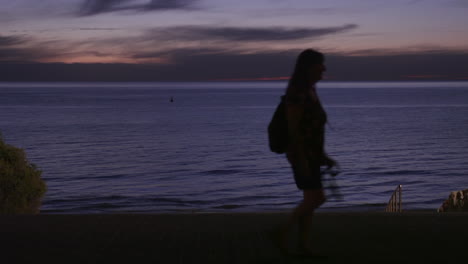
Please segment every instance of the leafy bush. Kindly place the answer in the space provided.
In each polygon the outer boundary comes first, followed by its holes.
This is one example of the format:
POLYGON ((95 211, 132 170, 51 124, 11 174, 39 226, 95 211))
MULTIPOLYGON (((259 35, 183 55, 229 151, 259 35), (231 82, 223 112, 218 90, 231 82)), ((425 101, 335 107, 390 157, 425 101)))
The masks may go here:
POLYGON ((25 153, 22 149, 6 144, 0 134, 0 214, 34 214, 39 212, 40 203, 42 198, 46 191, 46 186, 44 182, 41 178, 41 171, 37 169, 35 165, 27 161, 25 153))

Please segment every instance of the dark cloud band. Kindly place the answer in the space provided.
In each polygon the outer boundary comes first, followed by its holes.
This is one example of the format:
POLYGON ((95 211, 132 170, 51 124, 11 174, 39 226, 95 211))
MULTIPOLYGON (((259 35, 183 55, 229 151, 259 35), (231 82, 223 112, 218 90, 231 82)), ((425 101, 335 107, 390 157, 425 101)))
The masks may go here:
POLYGON ((119 30, 119 28, 101 28, 94 27, 90 28, 78 28, 78 30, 85 31, 110 31, 119 30))
MULTIPOLYGON (((291 73, 294 61, 300 51, 275 52, 250 54, 228 53, 215 53, 202 50, 189 49, 185 50, 172 51, 172 56, 175 63, 165 64, 110 64, 98 63, 92 64, 78 63, 70 64, 21 62, 23 63, 0 62, 0 81, 201 81, 221 79, 230 79, 287 76, 291 73)), ((351 56, 326 54, 327 73, 331 76, 330 80, 341 81, 388 81, 405 80, 424 77, 429 77, 433 80, 454 80, 468 77, 468 69, 465 63, 468 59, 468 52, 455 53, 451 51, 435 53, 425 53, 402 55, 361 56, 351 56)), ((3 54, 9 56, 10 60, 14 59, 11 55, 13 50, 3 50, 3 54)), ((0 58, 2 55, 2 49, 0 49, 0 58)), ((149 58, 152 54, 146 54, 149 58)))
POLYGON ((12 36, 0 36, 0 47, 4 46, 8 46, 17 45, 22 43, 25 41, 22 37, 12 36))
POLYGON ((274 41, 295 40, 313 38, 317 38, 328 35, 346 32, 357 28, 358 26, 354 24, 342 25, 344 26, 316 28, 284 28, 280 27, 258 28, 223 27, 206 27, 192 26, 176 27, 160 29, 152 29, 149 33, 149 37, 154 37, 155 39, 178 40, 204 40, 208 39, 234 41, 274 41))
POLYGON ((88 16, 112 12, 129 10, 127 11, 155 11, 160 10, 183 9, 189 9, 193 4, 197 0, 151 0, 147 3, 139 4, 134 4, 135 0, 85 0, 81 5, 77 15, 84 16, 88 16))

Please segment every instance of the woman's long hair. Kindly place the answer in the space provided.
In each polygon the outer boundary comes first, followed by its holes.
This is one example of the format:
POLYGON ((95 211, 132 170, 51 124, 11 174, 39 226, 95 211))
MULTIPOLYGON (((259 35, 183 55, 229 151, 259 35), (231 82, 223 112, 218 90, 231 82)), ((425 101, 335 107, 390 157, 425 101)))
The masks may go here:
POLYGON ((310 77, 310 70, 313 65, 318 64, 323 64, 324 60, 324 55, 316 50, 310 49, 306 49, 300 53, 297 59, 294 71, 289 81, 286 92, 286 96, 303 95, 307 94, 308 90, 313 83, 310 77))

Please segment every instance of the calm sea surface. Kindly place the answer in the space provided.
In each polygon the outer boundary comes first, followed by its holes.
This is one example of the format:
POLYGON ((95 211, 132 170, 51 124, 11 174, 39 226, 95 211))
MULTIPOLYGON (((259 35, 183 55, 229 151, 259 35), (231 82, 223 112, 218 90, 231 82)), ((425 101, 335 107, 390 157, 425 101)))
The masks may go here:
MULTIPOLYGON (((302 197, 294 184, 290 168, 284 156, 272 153, 268 148, 266 128, 286 84, 282 82, 221 83, 40 83, 22 84, 0 83, 0 130, 6 143, 24 148, 29 159, 41 169, 48 188, 41 210, 46 213, 77 213, 227 211, 271 211, 292 209, 302 197)), ((468 82, 334 83, 320 83, 318 89, 329 118, 326 146, 328 152, 338 160, 343 171, 336 180, 345 199, 340 201, 331 197, 321 210, 382 210, 398 184, 403 184, 403 209, 437 209, 452 190, 468 189, 468 82)))

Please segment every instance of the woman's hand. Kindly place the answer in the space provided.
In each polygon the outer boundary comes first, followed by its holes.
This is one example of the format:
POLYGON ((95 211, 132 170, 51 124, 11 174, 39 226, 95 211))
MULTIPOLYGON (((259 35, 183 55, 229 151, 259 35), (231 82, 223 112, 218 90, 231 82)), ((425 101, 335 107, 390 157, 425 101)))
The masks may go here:
POLYGON ((337 162, 338 161, 336 161, 327 155, 325 153, 323 160, 324 158, 323 163, 323 165, 327 166, 329 168, 336 167, 338 168, 339 166, 337 162))
POLYGON ((325 155, 323 161, 323 165, 327 166, 327 167, 324 172, 328 173, 331 175, 329 176, 335 177, 340 173, 341 169, 337 162, 333 159, 327 155, 325 155))

